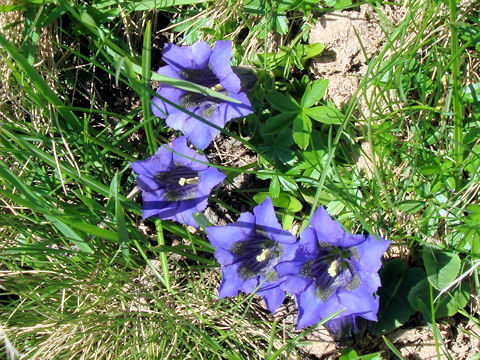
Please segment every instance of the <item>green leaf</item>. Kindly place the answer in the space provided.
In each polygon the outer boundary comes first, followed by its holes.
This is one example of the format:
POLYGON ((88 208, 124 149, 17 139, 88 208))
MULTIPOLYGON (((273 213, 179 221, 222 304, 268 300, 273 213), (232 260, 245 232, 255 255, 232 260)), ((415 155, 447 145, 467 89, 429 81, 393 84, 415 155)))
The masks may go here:
MULTIPOLYGON (((434 305, 435 313, 436 318, 440 318, 455 315, 460 309, 464 308, 468 301, 470 293, 468 283, 466 282, 462 282, 459 288, 449 291, 441 296, 434 305)), ((429 283, 426 278, 415 285, 410 291, 408 295, 408 300, 412 308, 422 313, 426 321, 431 323, 432 319, 431 312, 429 283)), ((438 296, 439 292, 433 288, 433 300, 438 296)))
POLYGON ((341 355, 339 358, 339 360, 357 360, 359 359, 358 355, 354 349, 352 348, 347 348, 343 350, 342 349, 341 355))
POLYGON ((441 290, 449 286, 449 284, 456 279, 460 270, 461 261, 457 254, 447 252, 427 245, 423 250, 423 259, 428 279, 430 282, 436 289, 441 290))
POLYGON ((281 111, 290 112, 294 112, 299 113, 299 106, 297 102, 289 95, 288 96, 275 91, 265 94, 265 97, 270 104, 271 104, 274 109, 281 111))
POLYGON ((285 213, 282 218, 282 227, 285 231, 286 230, 290 229, 293 223, 294 217, 291 215, 287 213, 285 213))
POLYGON ((280 193, 280 185, 279 178, 278 176, 274 176, 271 181, 270 183, 269 190, 270 197, 273 199, 278 198, 278 197, 280 193))
POLYGON ((329 124, 340 124, 342 121, 344 116, 341 112, 333 108, 328 106, 323 105, 321 106, 311 107, 303 110, 305 114, 314 120, 322 123, 329 124))
POLYGON ((291 125, 294 120, 298 114, 298 110, 294 112, 283 112, 279 114, 269 118, 264 125, 262 129, 265 134, 276 134, 280 132, 291 125))
POLYGON ((377 335, 393 330, 404 324, 416 311, 409 305, 407 298, 409 290, 420 281, 426 278, 426 274, 421 268, 407 268, 403 261, 396 259, 384 265, 380 272, 381 283, 382 285, 377 292, 380 299, 380 304, 378 314, 378 321, 370 326, 369 330, 373 333, 377 335))
MULTIPOLYGON (((295 198, 286 193, 280 193, 278 197, 272 200, 274 206, 283 208, 290 212, 295 213, 302 209, 302 204, 295 198)), ((269 196, 269 192, 258 192, 253 198, 255 202, 259 204, 265 200, 265 198, 269 196)))
POLYGON ((288 30, 288 20, 285 14, 274 14, 273 16, 275 20, 275 30, 281 34, 286 34, 288 30))
POLYGON ((305 109, 310 107, 316 104, 320 99, 324 97, 329 81, 328 79, 324 80, 321 79, 316 81, 310 85, 307 85, 306 89, 301 99, 300 106, 305 109))
POLYGON ((425 206, 428 204, 424 201, 416 200, 408 200, 398 203, 398 209, 406 213, 415 213, 419 211, 425 206))
POLYGON ((293 126, 293 136, 294 140, 300 148, 305 149, 309 146, 310 136, 312 129, 312 125, 311 121, 309 117, 302 113, 294 119, 293 126))
MULTIPOLYGON (((325 48, 324 44, 320 43, 313 43, 315 44, 310 44, 305 46, 305 54, 302 60, 305 61, 322 53, 325 48)), ((329 81, 327 80, 326 80, 327 82, 329 81)))

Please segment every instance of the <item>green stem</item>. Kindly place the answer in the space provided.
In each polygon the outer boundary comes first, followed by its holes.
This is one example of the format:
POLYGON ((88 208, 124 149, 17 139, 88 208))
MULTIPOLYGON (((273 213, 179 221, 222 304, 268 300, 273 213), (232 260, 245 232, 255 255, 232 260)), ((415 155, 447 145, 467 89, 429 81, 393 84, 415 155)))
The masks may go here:
MULTIPOLYGON (((460 96, 460 68, 459 61, 458 38, 458 33, 455 24, 457 20, 457 7, 456 0, 449 0, 450 14, 451 47, 452 67, 453 102, 453 113, 454 135, 453 133, 454 158, 460 167, 463 165, 463 111, 460 96)), ((460 188, 462 184, 461 178, 457 177, 456 189, 460 188)))

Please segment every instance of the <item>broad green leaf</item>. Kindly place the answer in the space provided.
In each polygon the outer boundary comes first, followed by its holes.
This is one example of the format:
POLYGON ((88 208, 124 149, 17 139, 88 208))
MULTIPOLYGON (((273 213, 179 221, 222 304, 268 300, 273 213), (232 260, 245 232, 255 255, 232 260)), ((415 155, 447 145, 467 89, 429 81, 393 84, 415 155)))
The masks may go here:
POLYGON ((285 231, 286 230, 290 229, 293 223, 294 217, 291 215, 287 213, 285 213, 282 218, 282 227, 285 231))
POLYGON ((380 307, 377 315, 378 321, 372 324, 369 329, 373 333, 378 335, 395 329, 404 324, 416 311, 409 305, 407 298, 410 289, 427 276, 421 268, 407 268, 403 261, 396 259, 389 262, 383 266, 380 272, 381 283, 382 285, 377 292, 380 299, 380 307))
POLYGON ((305 61, 322 53, 325 48, 324 44, 320 43, 313 43, 315 44, 310 44, 305 46, 305 54, 302 60, 305 61))
MULTIPOLYGON (((459 288, 452 289, 440 297, 434 305, 435 313, 435 318, 440 318, 455 315, 458 311, 466 306, 470 295, 468 283, 466 282, 462 282, 459 288)), ((415 285, 410 291, 408 295, 408 299, 410 306, 416 310, 421 312, 427 322, 432 322, 431 309, 431 305, 429 283, 426 278, 415 285)), ((432 288, 433 294, 433 299, 435 299, 439 293, 436 289, 432 288)))
POLYGON ((278 14, 274 14, 273 16, 275 20, 275 29, 278 33, 282 34, 286 34, 288 30, 288 20, 285 14, 277 13, 278 14))
POLYGON ((328 86, 328 79, 324 80, 321 79, 316 81, 312 84, 307 86, 301 100, 300 106, 304 109, 311 107, 317 103, 320 99, 324 97, 326 90, 328 86))
POLYGON ((343 119, 343 115, 340 111, 328 106, 322 105, 308 108, 303 110, 305 114, 314 120, 322 123, 329 124, 340 124, 343 119))
MULTIPOLYGON (((302 204, 295 198, 286 193, 280 193, 278 197, 272 200, 274 206, 283 208, 290 212, 295 213, 302 209, 302 204)), ((269 192, 260 192, 253 196, 254 201, 259 204, 265 200, 265 198, 269 196, 269 192)))
POLYGON ((269 134, 276 134, 280 132, 291 125, 293 121, 298 114, 298 110, 293 112, 283 112, 272 117, 267 120, 262 128, 264 133, 268 135, 269 134))
POLYGON ((356 352, 353 348, 346 348, 342 350, 341 355, 339 358, 339 360, 358 360, 359 358, 358 354, 356 352))
POLYGON ((265 97, 270 104, 271 104, 273 108, 280 111, 291 112, 299 112, 299 106, 297 102, 289 95, 288 96, 275 91, 265 94, 265 97))
POLYGON ((273 199, 278 198, 278 197, 280 193, 280 187, 279 178, 278 176, 274 176, 271 181, 270 183, 269 190, 270 197, 273 199))
POLYGON ((310 140, 310 136, 312 129, 312 124, 310 118, 301 112, 294 120, 293 125, 293 136, 294 140, 300 148, 305 149, 308 147, 310 140))
POLYGON ((436 289, 441 290, 449 286, 449 284, 456 279, 460 270, 461 261, 457 254, 447 252, 427 245, 423 250, 423 259, 428 279, 430 282, 436 289))

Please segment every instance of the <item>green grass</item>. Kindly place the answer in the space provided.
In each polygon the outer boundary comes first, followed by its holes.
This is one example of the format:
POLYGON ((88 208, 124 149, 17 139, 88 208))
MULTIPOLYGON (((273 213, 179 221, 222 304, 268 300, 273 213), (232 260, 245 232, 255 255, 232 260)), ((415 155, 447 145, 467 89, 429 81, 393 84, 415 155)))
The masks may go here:
MULTIPOLYGON (((139 196, 129 196, 136 184, 128 164, 152 153, 174 133, 149 110, 154 91, 151 80, 165 81, 154 72, 159 63, 153 56, 161 28, 172 27, 162 34, 180 41, 235 39, 234 63, 254 64, 266 70, 254 95, 257 114, 224 130, 259 155, 258 164, 239 169, 214 163, 232 179, 238 172, 250 173, 271 182, 270 188, 233 191, 243 203, 225 205, 238 213, 242 207, 252 208, 255 192, 281 193, 301 204, 301 210, 278 206, 283 221, 303 228, 318 205, 322 205, 351 232, 374 232, 393 242, 389 255, 425 270, 429 280, 426 322, 434 329, 443 319, 433 301, 440 289, 432 289, 432 269, 426 265, 422 253, 428 244, 461 264, 451 283, 468 272, 461 282, 469 285, 469 305, 478 297, 479 221, 479 109, 479 13, 468 6, 427 0, 405 1, 405 18, 395 27, 382 15, 385 44, 368 62, 368 70, 353 98, 341 111, 340 124, 314 124, 305 152, 287 134, 284 142, 263 131, 266 120, 275 114, 263 96, 274 90, 301 99, 305 86, 291 69, 307 67, 303 25, 327 10, 302 0, 295 9, 269 6, 260 14, 236 1, 173 1, 159 2, 155 11, 152 2, 90 5, 61 1, 56 5, 31 1, 0 7, 1 82, 0 175, 0 323, 1 357, 13 348, 27 358, 50 359, 76 358, 191 359, 303 358, 297 347, 312 329, 297 334, 292 326, 266 316, 253 295, 221 300, 216 297, 221 275, 203 232, 193 232, 173 222, 142 220, 139 196), (282 44, 279 57, 255 58, 257 52, 268 47, 268 31, 276 31, 282 44), (13 10, 21 12, 17 23, 13 10), (270 69, 277 75, 273 82, 270 69)), ((447 315, 463 314, 479 325, 476 306, 450 306, 447 315)), ((433 331, 439 354, 447 349, 437 331, 433 331)), ((398 351, 385 332, 386 345, 400 358, 398 351)), ((459 287, 453 285, 443 297, 457 294, 459 287)), ((219 96, 210 89, 197 87, 193 90, 219 96)), ((212 200, 222 204, 224 199, 218 192, 212 200)))

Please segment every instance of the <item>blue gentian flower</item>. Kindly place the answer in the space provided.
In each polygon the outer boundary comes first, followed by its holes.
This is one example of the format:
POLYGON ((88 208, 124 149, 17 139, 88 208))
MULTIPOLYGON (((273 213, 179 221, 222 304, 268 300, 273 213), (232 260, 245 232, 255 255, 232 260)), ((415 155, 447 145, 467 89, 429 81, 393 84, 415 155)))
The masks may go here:
POLYGON ((267 197, 262 203, 253 209, 253 214, 248 212, 242 213, 236 223, 223 226, 208 227, 206 231, 212 246, 216 248, 214 255, 221 266, 223 277, 219 292, 219 298, 238 295, 239 290, 247 294, 252 293, 256 287, 262 284, 256 293, 263 297, 268 308, 272 313, 282 304, 286 293, 279 287, 282 281, 279 277, 274 268, 282 258, 285 246, 296 242, 295 237, 281 227, 276 217, 271 199, 267 197))
MULTIPOLYGON (((201 41, 189 46, 182 47, 172 44, 166 44, 163 50, 162 58, 168 65, 159 68, 158 73, 162 75, 191 82, 214 89, 240 102, 236 103, 226 101, 162 84, 157 91, 160 96, 172 102, 181 106, 221 128, 231 119, 245 116, 252 113, 251 106, 246 93, 253 85, 256 79, 252 72, 245 69, 233 68, 229 65, 233 44, 229 41, 216 41, 213 51, 206 42, 201 41)), ((193 145, 200 149, 205 149, 220 131, 174 107, 154 96, 152 107, 153 113, 158 117, 166 117, 166 124, 174 129, 183 131, 193 145)))
POLYGON ((161 219, 175 220, 197 228, 199 226, 192 215, 205 209, 207 205, 207 200, 211 191, 224 180, 225 175, 214 168, 198 162, 207 162, 206 157, 199 155, 187 145, 186 138, 183 136, 173 140, 171 148, 175 153, 168 149, 166 145, 160 146, 154 155, 145 160, 133 162, 131 166, 134 172, 138 175, 137 180, 138 187, 142 190, 143 207, 142 214, 144 218, 155 216, 161 219))
POLYGON ((339 316, 345 317, 352 315, 359 316, 367 320, 376 321, 376 316, 379 304, 378 299, 374 294, 380 284, 378 273, 381 263, 381 258, 388 247, 390 242, 379 237, 358 235, 352 235, 343 231, 339 223, 331 219, 327 212, 321 207, 313 215, 309 226, 301 233, 299 241, 295 246, 285 247, 284 261, 275 267, 280 277, 285 276, 285 280, 282 284, 282 288, 294 295, 298 310, 297 328, 301 328, 312 325, 340 310, 345 309, 339 316))

